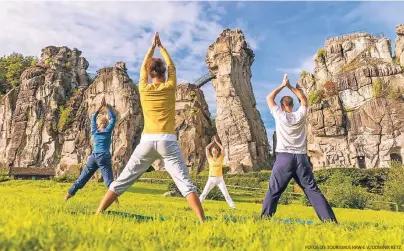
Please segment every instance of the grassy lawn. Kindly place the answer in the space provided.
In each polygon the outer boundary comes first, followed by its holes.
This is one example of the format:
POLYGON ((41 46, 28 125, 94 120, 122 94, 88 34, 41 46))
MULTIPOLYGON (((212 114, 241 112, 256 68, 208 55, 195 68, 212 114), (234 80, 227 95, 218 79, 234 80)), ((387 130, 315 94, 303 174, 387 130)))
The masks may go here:
POLYGON ((261 204, 252 202, 242 193, 235 194, 230 190, 237 207, 235 211, 230 210, 225 201, 216 201, 206 200, 203 204, 206 214, 214 219, 200 225, 184 198, 162 197, 167 185, 137 183, 120 198, 121 204, 119 208, 115 205, 111 206, 109 213, 96 217, 94 213, 106 190, 103 184, 91 182, 73 198, 65 203, 63 198, 70 184, 50 181, 9 181, 0 183, 0 250, 233 250, 304 250, 307 245, 338 245, 342 246, 365 245, 401 245, 404 250, 404 213, 366 210, 334 209, 340 224, 321 223, 312 208, 298 205, 280 205, 275 218, 271 220, 259 220, 261 204), (296 219, 313 222, 311 224, 281 222, 288 219, 296 219))

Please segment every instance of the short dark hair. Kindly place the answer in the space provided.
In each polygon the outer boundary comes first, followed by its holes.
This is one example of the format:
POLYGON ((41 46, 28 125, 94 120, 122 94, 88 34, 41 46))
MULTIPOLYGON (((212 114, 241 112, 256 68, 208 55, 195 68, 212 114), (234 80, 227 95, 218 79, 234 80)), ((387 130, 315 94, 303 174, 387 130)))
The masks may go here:
POLYGON ((166 70, 166 66, 163 60, 159 58, 151 58, 148 63, 147 68, 148 68, 148 72, 151 78, 159 77, 163 77, 165 74, 166 70))
POLYGON ((293 105, 293 98, 289 96, 284 96, 283 98, 282 96, 280 103, 282 104, 280 105, 286 106, 293 107, 294 103, 293 105))

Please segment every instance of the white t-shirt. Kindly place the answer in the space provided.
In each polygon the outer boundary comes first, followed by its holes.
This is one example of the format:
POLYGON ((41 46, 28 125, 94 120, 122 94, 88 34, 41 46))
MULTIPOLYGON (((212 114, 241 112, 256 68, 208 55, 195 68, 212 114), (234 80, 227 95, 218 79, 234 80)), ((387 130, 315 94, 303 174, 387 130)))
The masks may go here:
POLYGON ((282 110, 279 106, 276 106, 271 109, 272 114, 275 119, 276 127, 276 152, 282 152, 298 154, 306 154, 307 149, 306 144, 305 119, 307 114, 307 106, 300 106, 296 112, 289 113, 282 110))

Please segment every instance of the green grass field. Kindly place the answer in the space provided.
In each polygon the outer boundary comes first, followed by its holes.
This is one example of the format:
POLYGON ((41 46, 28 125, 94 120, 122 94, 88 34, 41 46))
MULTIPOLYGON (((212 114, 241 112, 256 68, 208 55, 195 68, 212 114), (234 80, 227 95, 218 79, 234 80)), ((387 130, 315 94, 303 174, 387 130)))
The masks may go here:
POLYGON ((298 205, 280 205, 275 218, 271 220, 259 220, 261 204, 248 202, 245 194, 232 195, 237 207, 235 211, 230 210, 225 201, 214 201, 208 200, 203 203, 205 213, 213 219, 200 225, 184 198, 162 197, 167 185, 137 183, 120 198, 121 204, 119 208, 114 204, 110 209, 111 213, 96 217, 94 213, 106 190, 103 184, 91 182, 70 201, 64 203, 63 198, 70 184, 50 181, 10 181, 0 183, 0 250, 304 250, 306 246, 316 245, 325 247, 334 245, 345 246, 362 245, 401 245, 404 250, 404 213, 366 210, 334 209, 340 224, 321 223, 312 208, 298 205), (314 224, 286 223, 279 220, 296 219, 313 222, 314 224), (139 215, 152 217, 140 217, 139 215), (230 221, 229 216, 234 217, 230 221))

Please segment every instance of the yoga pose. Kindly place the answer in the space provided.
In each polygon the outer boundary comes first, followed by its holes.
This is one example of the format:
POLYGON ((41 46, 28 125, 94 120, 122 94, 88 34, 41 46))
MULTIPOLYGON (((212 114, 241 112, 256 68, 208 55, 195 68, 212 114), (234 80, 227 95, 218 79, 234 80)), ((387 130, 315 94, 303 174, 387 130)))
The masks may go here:
POLYGON ((94 144, 94 148, 92 154, 91 154, 87 163, 80 176, 74 183, 70 189, 64 199, 67 200, 75 195, 78 190, 84 187, 89 180, 99 168, 100 170, 105 184, 108 188, 114 180, 111 159, 110 149, 112 132, 114 128, 116 120, 116 117, 110 106, 105 104, 105 100, 103 99, 102 103, 98 110, 92 115, 91 124, 91 133, 93 137, 94 144), (99 112, 105 107, 108 109, 108 113, 110 118, 109 120, 104 116, 98 117, 99 112))
POLYGON ((235 205, 231 198, 227 189, 223 178, 222 169, 224 157, 224 148, 217 140, 215 136, 214 139, 205 149, 207 158, 209 165, 209 177, 204 189, 200 197, 201 204, 211 190, 216 186, 218 186, 225 198, 227 202, 231 208, 235 209, 235 205), (220 155, 217 147, 212 145, 217 144, 220 149, 220 155))
POLYGON ((267 100, 271 113, 275 119, 277 139, 276 151, 277 155, 269 181, 269 189, 265 197, 262 210, 262 216, 270 217, 274 215, 281 195, 285 190, 292 177, 302 189, 314 208, 320 220, 337 222, 336 218, 328 202, 316 184, 306 152, 306 143, 305 120, 307 113, 307 100, 304 94, 299 90, 291 86, 287 75, 285 74, 282 85, 273 91, 267 96, 267 100), (275 97, 284 87, 288 87, 298 98, 301 104, 297 111, 293 113, 293 99, 289 96, 282 97, 280 108, 275 102, 275 97))
POLYGON ((195 186, 189 177, 188 170, 183 158, 179 147, 177 143, 175 128, 175 114, 176 70, 173 62, 166 50, 162 45, 157 32, 154 37, 152 46, 147 53, 141 67, 139 85, 140 96, 144 119, 144 127, 140 143, 136 148, 133 153, 124 169, 117 179, 110 185, 109 190, 105 195, 98 208, 97 214, 101 213, 109 207, 115 199, 133 185, 157 158, 162 158, 165 164, 165 168, 172 178, 183 196, 187 198, 189 204, 196 214, 200 221, 204 221, 205 217, 201 204, 197 195, 195 186), (152 57, 156 46, 158 46, 168 68, 168 81, 165 75, 166 67, 162 59, 152 57), (148 74, 152 78, 152 83, 148 84, 148 74))

